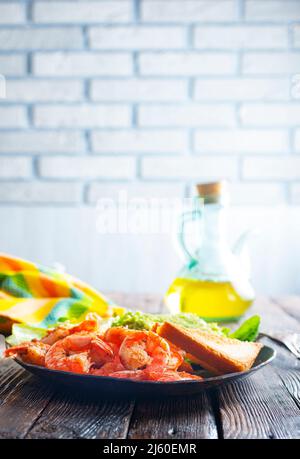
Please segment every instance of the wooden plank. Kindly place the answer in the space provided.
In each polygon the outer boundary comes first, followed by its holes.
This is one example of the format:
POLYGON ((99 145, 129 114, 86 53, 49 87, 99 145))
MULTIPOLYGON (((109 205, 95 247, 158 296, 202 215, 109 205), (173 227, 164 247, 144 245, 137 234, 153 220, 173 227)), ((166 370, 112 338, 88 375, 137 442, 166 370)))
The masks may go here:
MULTIPOLYGON (((44 384, 32 377, 14 363, 6 361, 1 361, 0 423, 0 436, 5 437, 9 436, 18 437, 41 438, 126 438, 128 428, 134 405, 134 401, 96 401, 89 398, 87 394, 73 395, 62 389, 55 393, 46 391, 44 384), (49 395, 54 396, 49 404, 49 395), (22 411, 26 411, 24 417, 22 411), (5 421, 9 417, 9 422, 5 421)), ((160 303, 159 295, 139 295, 111 294, 110 297, 120 304, 128 307, 151 311, 157 311, 160 303)))
MULTIPOLYGON (((126 438, 135 402, 131 401, 96 400, 87 394, 73 394, 66 390, 62 389, 55 396, 35 425, 28 433, 27 438, 96 438, 119 439, 126 438)), ((144 295, 126 294, 118 293, 108 293, 107 296, 120 305, 130 309, 153 310, 159 305, 158 295, 144 295)))
MULTIPOLYGON (((175 439, 214 438, 218 438, 217 427, 212 407, 208 395, 204 393, 198 396, 183 398, 176 397, 164 400, 144 401, 138 400, 136 403, 129 429, 128 438, 133 439, 175 439)), ((147 312, 167 312, 164 307, 161 297, 155 296, 153 303, 149 300, 147 312)))
POLYGON ((134 401, 118 401, 100 400, 87 394, 70 393, 69 389, 60 389, 46 408, 35 424, 28 433, 26 438, 56 438, 65 439, 82 438, 93 439, 97 438, 112 439, 122 439, 126 438, 130 420, 134 406, 134 401))
POLYGON ((275 298, 272 300, 281 307, 286 313, 300 322, 300 296, 290 295, 286 296, 275 298))
POLYGON ((160 311, 162 298, 159 294, 131 294, 125 293, 111 292, 106 295, 119 305, 129 309, 138 310, 146 312, 156 313, 160 311))
POLYGON ((271 367, 265 369, 249 378, 248 380, 226 386, 219 392, 220 396, 220 408, 223 434, 224 438, 300 438, 300 411, 287 391, 281 380, 277 375, 275 371, 271 367))
POLYGON ((177 439, 216 438, 218 437, 216 424, 209 399, 206 393, 196 396, 183 398, 181 397, 171 398, 164 400, 143 401, 137 402, 133 415, 128 434, 128 438, 133 439, 177 439))
MULTIPOLYGON (((299 394, 300 382, 299 361, 283 347, 273 342, 268 341, 267 345, 270 345, 278 351, 278 355, 273 364, 252 376, 246 381, 230 385, 219 391, 220 401, 220 413, 224 438, 300 438, 300 423, 299 394)), ((262 318, 262 329, 282 330, 290 327, 299 328, 300 324, 286 314, 275 304, 268 300, 261 298, 256 303, 248 315, 259 313, 262 318)))
POLYGON ((30 428, 48 404, 53 392, 50 387, 41 381, 33 377, 14 362, 10 360, 0 360, 0 438, 24 438, 30 428))
MULTIPOLYGON (((300 361, 294 357, 288 349, 284 345, 280 345, 272 340, 267 339, 263 340, 270 346, 275 348, 277 352, 277 356, 273 365, 282 382, 285 386, 298 405, 300 407, 300 361)), ((287 331, 300 332, 300 321, 288 314, 286 310, 281 307, 281 301, 276 299, 277 300, 259 299, 253 307, 262 316, 262 331, 266 330, 269 331, 280 331, 284 330, 287 331)))

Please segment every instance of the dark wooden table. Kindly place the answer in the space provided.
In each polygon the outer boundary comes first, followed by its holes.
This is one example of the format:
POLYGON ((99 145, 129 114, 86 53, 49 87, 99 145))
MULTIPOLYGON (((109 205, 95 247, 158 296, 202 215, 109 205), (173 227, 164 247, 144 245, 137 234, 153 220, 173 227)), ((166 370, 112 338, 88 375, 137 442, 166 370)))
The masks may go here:
MULTIPOLYGON (((117 400, 92 400, 87 393, 70 394, 67 389, 56 390, 29 374, 11 360, 0 361, 0 438, 54 438, 157 439, 232 438, 300 438, 300 362, 286 348, 265 339, 265 343, 277 349, 277 357, 274 362, 244 381, 226 386, 220 390, 215 389, 197 396, 182 398, 172 398, 154 401, 117 400)), ((262 316, 262 328, 278 330, 288 329, 300 332, 300 296, 274 299, 259 298, 248 315, 257 312, 262 316)), ((131 295, 113 294, 112 297, 121 304, 133 308, 156 312, 160 310, 160 298, 152 295, 131 295)))

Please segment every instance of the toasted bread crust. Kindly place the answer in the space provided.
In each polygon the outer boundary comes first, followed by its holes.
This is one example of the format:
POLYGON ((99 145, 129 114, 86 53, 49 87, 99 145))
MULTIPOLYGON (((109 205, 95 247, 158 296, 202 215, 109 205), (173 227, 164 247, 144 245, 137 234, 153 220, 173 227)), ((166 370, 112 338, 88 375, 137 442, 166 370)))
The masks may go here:
POLYGON ((245 371, 251 368, 263 344, 258 343, 242 342, 238 340, 229 338, 205 331, 186 328, 166 322, 157 328, 157 333, 184 350, 196 357, 200 364, 206 369, 215 374, 219 375, 245 371))

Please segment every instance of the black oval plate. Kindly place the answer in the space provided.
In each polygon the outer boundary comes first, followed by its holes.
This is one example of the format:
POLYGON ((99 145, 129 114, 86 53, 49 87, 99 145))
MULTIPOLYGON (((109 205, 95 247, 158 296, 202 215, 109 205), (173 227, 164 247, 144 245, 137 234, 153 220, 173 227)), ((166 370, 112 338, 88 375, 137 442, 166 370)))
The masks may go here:
POLYGON ((251 369, 245 372, 233 373, 220 376, 209 376, 200 381, 183 381, 165 382, 143 381, 136 381, 118 378, 79 374, 61 371, 53 370, 25 363, 20 360, 15 359, 20 365, 33 374, 45 379, 49 382, 56 384, 61 384, 75 390, 86 390, 90 393, 92 392, 101 396, 105 394, 116 397, 142 397, 174 396, 178 395, 185 396, 199 393, 204 390, 239 380, 248 376, 260 369, 272 361, 276 355, 276 351, 268 346, 263 346, 251 369))

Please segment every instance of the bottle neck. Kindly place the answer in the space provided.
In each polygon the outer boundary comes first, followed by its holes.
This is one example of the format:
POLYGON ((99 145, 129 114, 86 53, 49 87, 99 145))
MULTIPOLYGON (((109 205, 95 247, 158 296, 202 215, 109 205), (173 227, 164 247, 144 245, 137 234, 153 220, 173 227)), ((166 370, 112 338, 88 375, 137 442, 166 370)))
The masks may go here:
POLYGON ((223 205, 219 204, 205 204, 203 210, 203 218, 202 241, 202 248, 207 247, 213 250, 219 249, 225 245, 227 241, 227 207, 223 205))

